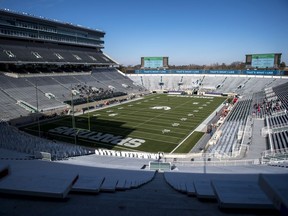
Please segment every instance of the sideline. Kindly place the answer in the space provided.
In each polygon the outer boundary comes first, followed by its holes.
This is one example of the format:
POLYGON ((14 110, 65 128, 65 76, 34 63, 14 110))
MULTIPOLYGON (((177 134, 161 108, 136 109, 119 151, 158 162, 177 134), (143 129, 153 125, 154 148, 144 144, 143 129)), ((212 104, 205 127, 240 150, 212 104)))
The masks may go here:
MULTIPOLYGON (((194 132, 195 131, 203 132, 200 129, 199 131, 200 126, 203 130, 203 124, 205 127, 207 123, 214 117, 216 112, 218 112, 225 106, 223 101, 223 103, 220 104, 217 109, 213 111, 203 122, 199 124, 197 128, 196 128, 181 141, 170 153, 171 154, 185 142, 194 132)), ((199 141, 204 137, 202 136, 195 145, 196 146, 199 141)))
MULTIPOLYGON (((86 110, 84 114, 82 113, 84 112, 79 111, 81 112, 76 112, 75 111, 74 116, 84 115, 88 113, 94 112, 99 110, 106 109, 116 106, 123 104, 129 103, 140 100, 144 99, 144 97, 142 96, 140 97, 139 97, 125 101, 121 102, 122 103, 118 102, 112 104, 106 105, 102 107, 86 110)), ((68 114, 70 115, 66 115, 68 116, 72 116, 74 114, 68 114)))
POLYGON ((194 132, 196 130, 194 130, 180 142, 170 153, 171 154, 185 142, 194 132))

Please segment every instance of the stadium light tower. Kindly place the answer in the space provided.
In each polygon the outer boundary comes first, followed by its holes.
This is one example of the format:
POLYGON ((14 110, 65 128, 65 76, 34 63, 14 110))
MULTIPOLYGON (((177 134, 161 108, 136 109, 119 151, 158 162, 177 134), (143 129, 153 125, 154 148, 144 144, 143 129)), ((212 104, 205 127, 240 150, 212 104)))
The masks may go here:
POLYGON ((79 128, 78 128, 75 134, 74 140, 74 144, 77 145, 77 143, 78 133, 81 131, 79 130, 84 130, 79 128))
POLYGON ((36 83, 35 87, 36 93, 36 102, 37 116, 38 131, 38 136, 41 137, 40 127, 39 116, 39 109, 38 94, 38 82, 36 78, 36 83))
POLYGON ((72 83, 71 85, 71 99, 72 113, 72 128, 75 128, 75 122, 74 109, 74 105, 73 94, 72 83))
POLYGON ((88 130, 91 131, 90 128, 91 130, 90 122, 90 118, 89 105, 89 96, 87 93, 87 98, 88 112, 88 130))

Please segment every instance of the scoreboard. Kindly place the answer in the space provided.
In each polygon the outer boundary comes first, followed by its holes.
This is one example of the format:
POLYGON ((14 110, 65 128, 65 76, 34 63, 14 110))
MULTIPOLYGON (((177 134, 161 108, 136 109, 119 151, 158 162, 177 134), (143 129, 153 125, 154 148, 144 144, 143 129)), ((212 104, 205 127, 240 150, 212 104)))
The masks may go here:
POLYGON ((275 54, 254 54, 253 56, 252 54, 252 59, 251 66, 256 68, 256 67, 260 68, 264 68, 268 67, 269 68, 274 67, 274 58, 275 54))
POLYGON ((278 68, 280 64, 281 58, 282 53, 271 53, 267 54, 254 54, 246 55, 246 66, 254 68, 263 68, 261 69, 268 68, 278 68))
POLYGON ((168 68, 168 57, 141 57, 141 68, 152 69, 159 69, 168 68))

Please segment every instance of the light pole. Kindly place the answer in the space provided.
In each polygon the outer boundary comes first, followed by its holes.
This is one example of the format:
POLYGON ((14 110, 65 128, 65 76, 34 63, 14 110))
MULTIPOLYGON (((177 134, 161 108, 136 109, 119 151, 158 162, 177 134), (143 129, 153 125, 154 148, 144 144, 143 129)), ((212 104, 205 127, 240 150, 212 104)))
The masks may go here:
POLYGON ((76 131, 74 139, 74 144, 77 145, 77 139, 78 135, 81 130, 86 131, 88 131, 86 129, 78 128, 76 128, 76 131))
POLYGON ((203 171, 205 175, 206 173, 206 153, 204 153, 204 164, 203 168, 204 170, 203 171))
POLYGON ((81 129, 77 129, 77 132, 75 134, 75 139, 74 140, 76 146, 77 144, 77 138, 78 134, 81 129))
POLYGON ((91 130, 90 122, 90 118, 89 105, 89 95, 87 95, 87 100, 88 110, 87 108, 88 112, 88 130, 91 131, 90 128, 91 130))
POLYGON ((75 128, 75 124, 74 109, 74 103, 73 94, 72 83, 71 85, 71 99, 72 113, 72 127, 75 128))
POLYGON ((40 127, 39 116, 39 107, 38 103, 39 105, 38 100, 38 83, 36 79, 36 86, 35 84, 36 92, 36 102, 37 116, 38 131, 38 136, 41 137, 40 127))

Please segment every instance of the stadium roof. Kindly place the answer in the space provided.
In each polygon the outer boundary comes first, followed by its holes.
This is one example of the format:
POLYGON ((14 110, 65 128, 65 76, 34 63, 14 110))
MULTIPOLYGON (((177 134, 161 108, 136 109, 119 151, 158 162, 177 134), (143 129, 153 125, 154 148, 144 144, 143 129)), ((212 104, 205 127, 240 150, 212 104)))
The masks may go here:
POLYGON ((30 14, 23 12, 16 12, 9 9, 0 9, 0 13, 5 14, 13 15, 13 16, 27 19, 28 18, 34 21, 38 21, 45 22, 48 24, 53 24, 53 25, 57 24, 58 25, 76 29, 81 30, 81 29, 86 31, 93 32, 97 31, 97 32, 105 34, 105 32, 101 30, 97 29, 94 29, 75 24, 64 22, 58 21, 60 20, 51 19, 44 17, 41 16, 39 17, 35 15, 30 14))

